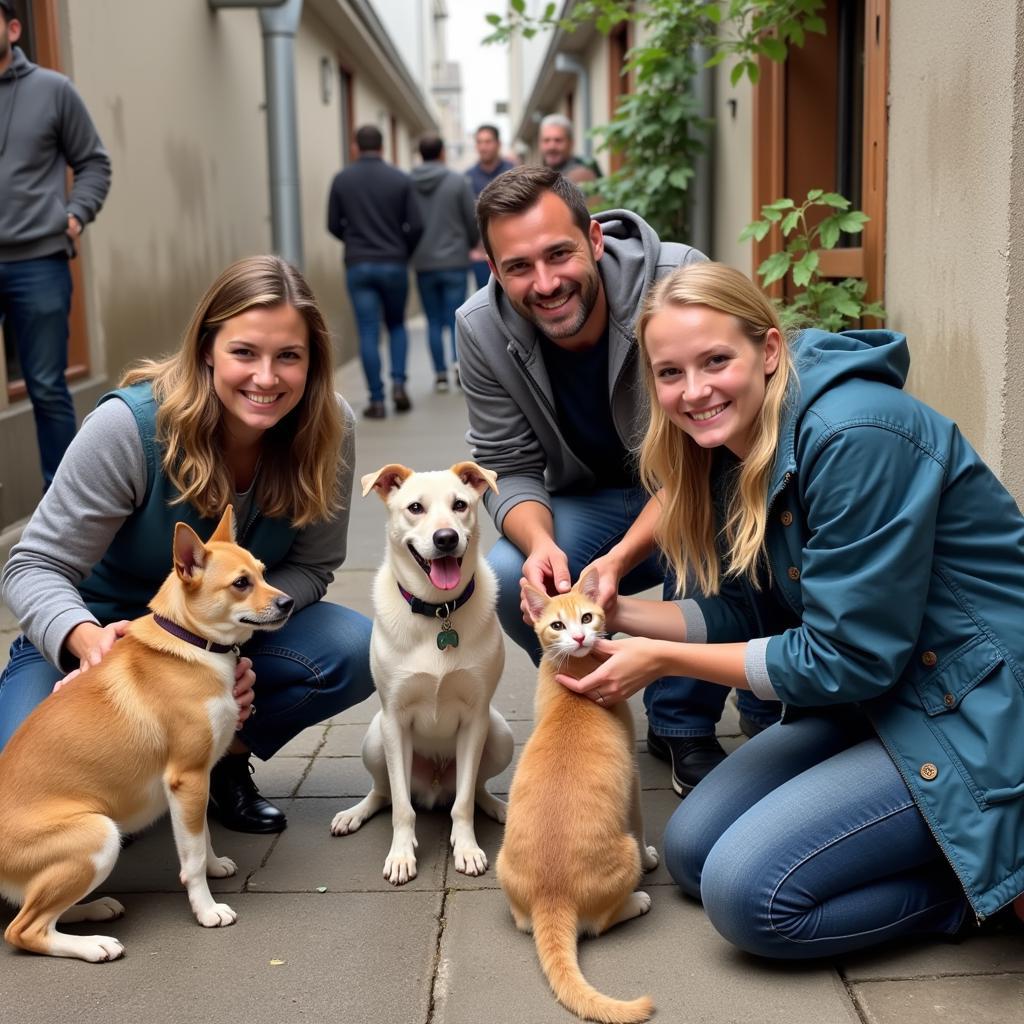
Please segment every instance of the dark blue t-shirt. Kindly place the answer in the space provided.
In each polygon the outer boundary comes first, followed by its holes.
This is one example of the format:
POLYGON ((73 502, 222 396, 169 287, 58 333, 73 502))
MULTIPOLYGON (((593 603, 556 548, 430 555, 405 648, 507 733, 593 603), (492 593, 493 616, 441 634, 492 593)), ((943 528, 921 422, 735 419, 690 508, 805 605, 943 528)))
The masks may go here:
POLYGON ((606 331, 597 344, 586 350, 569 352, 540 335, 541 348, 553 392, 559 422, 564 439, 572 451, 594 474, 599 488, 623 488, 638 485, 638 479, 634 460, 619 436, 612 415, 609 396, 608 337, 606 331))
POLYGON ((465 173, 469 180, 475 196, 479 196, 484 188, 499 175, 511 169, 514 165, 510 161, 501 160, 494 170, 489 172, 483 170, 478 163, 469 168, 465 173))

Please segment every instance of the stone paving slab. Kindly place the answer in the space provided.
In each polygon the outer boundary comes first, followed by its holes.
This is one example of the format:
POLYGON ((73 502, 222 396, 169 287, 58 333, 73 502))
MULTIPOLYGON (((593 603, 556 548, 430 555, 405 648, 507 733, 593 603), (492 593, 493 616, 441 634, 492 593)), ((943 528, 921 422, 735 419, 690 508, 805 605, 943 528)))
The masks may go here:
MULTIPOLYGON (((858 1020, 840 983, 828 967, 774 970, 737 955, 715 933, 698 907, 681 899, 672 887, 658 886, 651 890, 654 903, 650 913, 580 944, 580 963, 586 978, 602 992, 624 999, 649 994, 657 1004, 657 1020, 679 1024, 721 1024, 738 1021, 765 1024, 852 1024, 858 1020)), ((491 891, 455 891, 447 898, 433 1020, 439 1024, 479 1024, 484 1021, 513 1021, 517 1024, 567 1024, 578 1019, 556 1003, 540 970, 532 937, 516 931, 501 892, 491 891)))
MULTIPOLYGON (((74 1021, 78 1024, 294 1024, 304 1021, 344 1024, 408 1024, 427 1020, 441 900, 437 892, 409 892, 400 897, 368 894, 234 895, 229 901, 240 917, 233 927, 207 930, 196 924, 184 895, 149 895, 143 907, 137 898, 126 899, 127 916, 101 926, 125 943, 126 958, 105 965, 22 954, 5 945, 0 950, 0 1015, 10 1024, 74 1021), (399 964, 394 981, 387 981, 379 965, 399 964)), ((96 925, 67 926, 78 934, 90 934, 96 925)))
POLYGON ((928 978, 894 982, 864 983, 853 986, 853 994, 862 1019, 867 1024, 1011 1024, 1024 1020, 1024 974, 1012 975, 928 978))
MULTIPOLYGON (((185 897, 179 878, 180 867, 169 819, 165 816, 151 827, 136 836, 122 852, 112 874, 96 891, 103 893, 180 893, 185 897)), ((211 837, 215 852, 221 856, 228 856, 238 864, 238 871, 234 876, 209 879, 211 892, 241 892, 248 878, 265 859, 278 837, 249 835, 229 831, 211 822, 211 837)))
POLYGON ((355 802, 324 799, 297 799, 283 805, 290 823, 267 860, 248 880, 249 892, 315 892, 318 886, 325 886, 329 892, 411 892, 442 889, 445 875, 450 821, 444 814, 421 813, 417 819, 417 877, 397 890, 383 878, 382 869, 391 844, 391 815, 386 809, 364 824, 356 833, 339 837, 329 834, 334 813, 355 802))

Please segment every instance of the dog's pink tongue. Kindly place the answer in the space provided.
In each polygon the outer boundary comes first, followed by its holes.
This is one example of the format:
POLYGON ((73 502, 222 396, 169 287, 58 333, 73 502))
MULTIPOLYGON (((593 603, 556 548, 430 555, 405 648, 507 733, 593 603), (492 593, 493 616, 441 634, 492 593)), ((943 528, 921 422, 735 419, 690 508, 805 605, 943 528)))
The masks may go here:
POLYGON ((435 587, 442 590, 450 590, 457 586, 460 577, 459 566, 457 558, 452 556, 441 557, 431 560, 430 578, 435 587))

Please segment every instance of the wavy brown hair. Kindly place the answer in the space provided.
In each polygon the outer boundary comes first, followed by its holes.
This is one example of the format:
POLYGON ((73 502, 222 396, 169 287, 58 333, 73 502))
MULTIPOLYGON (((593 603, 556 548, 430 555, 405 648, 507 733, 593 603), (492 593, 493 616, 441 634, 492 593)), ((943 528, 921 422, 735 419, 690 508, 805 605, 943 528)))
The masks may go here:
POLYGON ((744 274, 723 264, 708 262, 681 267, 655 284, 646 295, 636 326, 646 387, 650 398, 651 419, 640 449, 640 476, 651 494, 661 492, 661 510, 655 533, 657 541, 676 574, 680 594, 688 579, 694 579, 705 595, 718 594, 723 573, 728 578, 746 575, 757 587, 757 571, 763 560, 769 483, 776 456, 781 417, 791 379, 795 379, 788 345, 774 305, 744 274), (702 305, 735 317, 744 333, 756 346, 761 346, 772 328, 783 336, 777 367, 767 381, 764 399, 753 428, 754 437, 750 452, 741 463, 728 493, 724 524, 718 528, 710 480, 713 452, 700 446, 670 420, 658 404, 652 365, 643 340, 649 320, 666 306, 702 305), (721 539, 726 556, 722 561, 718 547, 721 539))
POLYGON ((197 305, 177 352, 160 360, 144 360, 127 370, 119 385, 123 387, 150 380, 158 404, 157 437, 164 447, 163 470, 180 493, 175 503, 189 503, 207 518, 221 515, 233 492, 232 481, 223 457, 222 406, 214 390, 213 373, 205 358, 221 325, 226 321, 249 310, 290 305, 302 316, 308 328, 309 366, 304 392, 297 406, 263 435, 260 468, 256 481, 256 500, 266 516, 289 518, 296 528, 330 518, 340 506, 338 472, 344 424, 333 381, 334 370, 332 345, 325 319, 304 277, 290 264, 276 255, 260 255, 237 260, 220 274, 197 305))

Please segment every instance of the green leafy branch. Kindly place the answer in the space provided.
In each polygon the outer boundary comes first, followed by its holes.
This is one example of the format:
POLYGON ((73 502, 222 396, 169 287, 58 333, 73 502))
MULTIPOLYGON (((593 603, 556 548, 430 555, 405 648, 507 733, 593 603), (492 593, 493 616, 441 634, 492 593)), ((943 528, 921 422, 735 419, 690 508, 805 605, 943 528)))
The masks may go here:
POLYGON ((799 206, 791 198, 781 198, 762 207, 760 219, 748 224, 738 241, 764 241, 776 224, 786 242, 783 249, 772 254, 759 265, 757 272, 765 289, 791 274, 793 285, 801 289, 789 303, 780 306, 786 326, 809 322, 826 330, 837 331, 853 325, 865 316, 884 319, 886 313, 880 302, 865 302, 867 282, 856 278, 846 278, 839 281, 823 278, 820 273, 820 251, 834 249, 843 233, 859 234, 869 219, 862 211, 850 209, 850 201, 838 193, 813 188, 799 206), (831 211, 813 226, 808 223, 808 210, 831 211))
MULTIPOLYGON (((624 21, 636 21, 646 26, 650 35, 666 20, 683 30, 680 42, 705 48, 712 53, 705 66, 712 67, 732 57, 736 60, 730 76, 734 86, 744 75, 755 85, 759 78, 758 58, 763 56, 774 61, 785 61, 790 45, 803 46, 808 33, 825 34, 826 24, 820 13, 826 0, 729 0, 724 6, 716 0, 650 0, 639 9, 632 3, 619 0, 579 0, 569 6, 564 16, 558 13, 560 3, 549 2, 538 16, 527 13, 527 0, 510 0, 505 14, 489 13, 484 16, 491 32, 482 40, 486 44, 507 44, 516 34, 529 39, 541 32, 559 29, 571 33, 584 24, 591 24, 605 36, 624 21)), ((647 43, 632 50, 623 73, 636 70, 640 75, 649 61, 661 55, 661 47, 650 37, 647 43)))
POLYGON ((711 121, 703 116, 691 90, 701 66, 696 54, 713 51, 708 64, 716 64, 730 56, 738 61, 731 72, 734 83, 745 75, 756 82, 758 56, 783 60, 790 45, 802 45, 807 33, 821 31, 825 27, 818 14, 825 0, 730 0, 724 8, 715 0, 651 0, 636 6, 622 0, 579 0, 571 5, 549 2, 537 16, 527 13, 527 0, 509 0, 506 13, 485 15, 492 33, 483 41, 502 44, 518 34, 526 38, 558 28, 569 33, 588 23, 606 35, 626 20, 641 24, 643 42, 629 49, 622 74, 633 74, 636 87, 621 98, 611 121, 594 129, 600 149, 625 154, 624 166, 593 186, 605 206, 629 208, 647 220, 663 239, 688 238, 689 188, 698 156, 707 149, 711 121))

